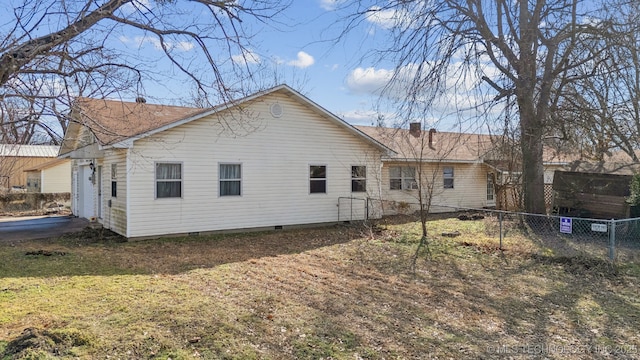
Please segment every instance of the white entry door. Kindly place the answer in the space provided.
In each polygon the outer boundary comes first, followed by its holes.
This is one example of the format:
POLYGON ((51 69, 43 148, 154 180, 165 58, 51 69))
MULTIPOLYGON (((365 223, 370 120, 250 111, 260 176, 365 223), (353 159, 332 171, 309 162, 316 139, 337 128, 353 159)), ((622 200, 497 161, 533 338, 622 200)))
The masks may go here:
POLYGON ((98 200, 97 217, 102 220, 102 203, 103 199, 102 194, 102 166, 98 166, 97 169, 95 176, 97 176, 96 185, 96 187, 98 195, 98 200))
POLYGON ((88 164, 83 166, 79 166, 79 176, 78 183, 80 188, 79 195, 79 217, 88 218, 95 217, 94 204, 94 185, 92 179, 93 174, 88 164))
POLYGON ((80 216, 79 211, 79 181, 78 183, 79 177, 79 171, 75 169, 74 169, 72 173, 72 189, 73 189, 71 201, 72 205, 71 209, 73 214, 77 216, 80 216))

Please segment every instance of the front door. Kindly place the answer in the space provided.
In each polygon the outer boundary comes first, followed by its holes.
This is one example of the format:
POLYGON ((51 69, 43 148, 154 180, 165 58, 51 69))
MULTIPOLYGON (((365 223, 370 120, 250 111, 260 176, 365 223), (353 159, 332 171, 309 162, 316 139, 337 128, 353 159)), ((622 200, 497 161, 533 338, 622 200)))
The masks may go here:
POLYGON ((102 194, 102 166, 98 166, 97 169, 96 176, 97 174, 97 179, 96 183, 98 194, 98 198, 97 217, 102 220, 102 203, 103 199, 102 194))
POLYGON ((94 174, 88 165, 79 166, 78 176, 79 176, 78 182, 79 186, 79 217, 90 219, 90 218, 95 216, 94 207, 94 189, 93 178, 94 174))
POLYGON ((73 192, 72 190, 71 207, 72 213, 77 216, 79 216, 79 193, 80 195, 79 186, 79 171, 75 169, 72 172, 72 186, 73 192))

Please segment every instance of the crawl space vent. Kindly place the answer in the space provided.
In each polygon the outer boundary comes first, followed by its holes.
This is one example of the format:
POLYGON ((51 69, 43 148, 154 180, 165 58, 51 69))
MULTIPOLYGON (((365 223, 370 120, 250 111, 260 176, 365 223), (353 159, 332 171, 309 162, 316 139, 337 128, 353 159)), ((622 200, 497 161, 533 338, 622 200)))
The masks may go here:
POLYGON ((283 108, 279 103, 275 103, 271 105, 270 110, 271 113, 273 117, 278 118, 282 116, 283 114, 283 108))

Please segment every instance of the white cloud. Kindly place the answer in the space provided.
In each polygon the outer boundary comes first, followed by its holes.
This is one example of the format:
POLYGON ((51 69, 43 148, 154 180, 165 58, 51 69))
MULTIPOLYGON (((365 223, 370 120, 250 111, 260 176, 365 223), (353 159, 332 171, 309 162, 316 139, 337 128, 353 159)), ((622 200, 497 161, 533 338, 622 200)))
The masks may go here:
POLYGON ((300 68, 306 68, 314 64, 315 63, 315 59, 310 55, 303 51, 299 51, 297 55, 297 59, 287 62, 287 66, 288 65, 300 68))
POLYGON ((250 50, 243 50, 243 54, 232 55, 232 59, 235 63, 244 65, 251 64, 257 64, 261 62, 261 57, 257 54, 254 52, 250 50))
POLYGON ((404 9, 383 9, 378 6, 374 6, 368 9, 366 16, 366 20, 384 29, 389 29, 400 26, 404 27, 412 22, 411 13, 404 9))
POLYGON ((323 9, 328 11, 335 10, 335 9, 340 3, 344 1, 345 0, 320 0, 320 7, 323 9))
MULTIPOLYGON (((416 105, 423 100, 429 99, 434 89, 428 86, 428 80, 423 83, 427 85, 423 93, 414 94, 411 87, 419 77, 425 77, 431 64, 426 62, 422 64, 410 64, 398 69, 390 69, 369 67, 365 68, 356 68, 348 75, 345 82, 348 90, 355 94, 378 96, 391 101, 405 101, 410 95, 416 105)), ((450 65, 450 72, 445 81, 443 90, 433 102, 429 103, 428 110, 436 117, 446 114, 473 114, 476 108, 495 95, 481 79, 482 75, 497 79, 499 75, 499 71, 491 65, 485 63, 481 73, 467 70, 461 62, 457 62, 450 65)))
MULTIPOLYGON (((164 44, 168 50, 177 50, 185 52, 192 50, 194 48, 194 44, 192 42, 184 41, 175 42, 169 41, 165 41, 164 44)), ((139 36, 134 38, 134 40, 140 47, 148 43, 153 45, 156 50, 163 50, 161 42, 158 38, 152 37, 145 37, 139 36)), ((128 42, 127 40, 122 42, 128 42)))
POLYGON ((188 51, 192 50, 194 48, 194 44, 192 42, 184 41, 180 41, 176 43, 169 43, 171 47, 185 52, 188 51))
POLYGON ((121 8, 123 12, 127 14, 131 14, 137 11, 146 12, 150 9, 151 9, 151 5, 149 0, 134 0, 134 1, 124 4, 121 8))
POLYGON ((382 91, 392 78, 394 71, 385 69, 376 69, 372 67, 364 68, 359 67, 352 71, 348 76, 346 80, 346 84, 349 90, 355 93, 362 94, 371 94, 380 95, 382 91))

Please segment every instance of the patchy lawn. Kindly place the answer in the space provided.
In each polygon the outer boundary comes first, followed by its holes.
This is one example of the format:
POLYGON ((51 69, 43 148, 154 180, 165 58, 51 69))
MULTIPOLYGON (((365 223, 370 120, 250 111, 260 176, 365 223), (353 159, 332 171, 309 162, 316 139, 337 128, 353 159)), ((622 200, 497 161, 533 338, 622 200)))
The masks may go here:
POLYGON ((127 243, 110 240, 95 241, 95 232, 53 241, 0 244, 0 359, 102 358, 145 359, 386 359, 467 358, 640 359, 640 265, 620 263, 616 268, 598 258, 553 256, 525 237, 509 236, 499 251, 497 238, 491 234, 489 220, 463 222, 447 219, 430 221, 431 236, 428 247, 420 251, 414 265, 413 259, 419 238, 419 224, 399 221, 370 229, 343 226, 262 233, 162 239, 127 243), (462 236, 451 238, 439 236, 442 231, 459 230, 462 236))

